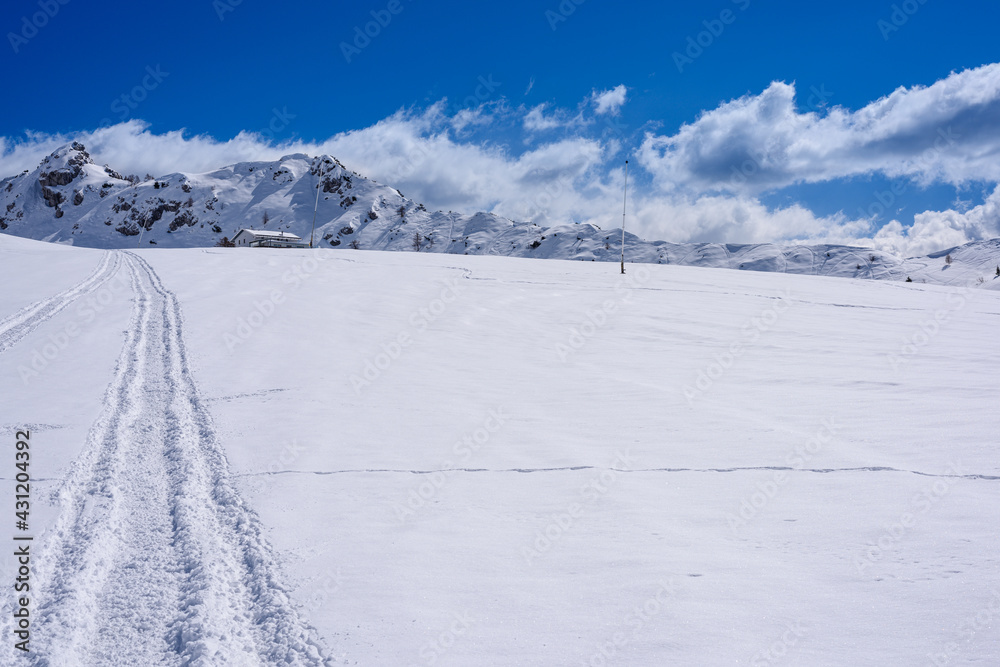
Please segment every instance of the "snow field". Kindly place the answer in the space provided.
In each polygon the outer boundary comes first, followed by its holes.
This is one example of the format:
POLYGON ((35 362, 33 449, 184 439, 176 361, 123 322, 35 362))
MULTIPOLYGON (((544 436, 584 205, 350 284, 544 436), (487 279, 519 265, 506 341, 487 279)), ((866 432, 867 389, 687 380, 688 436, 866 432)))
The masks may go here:
POLYGON ((230 664, 322 664, 320 648, 308 627, 302 626, 272 574, 273 565, 255 520, 229 485, 224 456, 216 447, 210 419, 202 407, 187 367, 177 302, 143 260, 125 255, 136 300, 136 310, 100 417, 59 491, 60 511, 36 567, 36 610, 32 663, 41 665, 230 664))
MULTIPOLYGON (((65 595, 52 600, 46 632, 62 658, 88 661, 118 645, 74 641, 83 609, 124 609, 125 592, 95 582, 126 579, 122 569, 165 533, 153 528, 165 505, 179 520, 174 546, 160 555, 194 565, 180 580, 168 564, 134 559, 135 567, 164 578, 160 598, 186 600, 162 615, 160 636, 191 638, 159 654, 213 665, 245 653, 273 665, 281 655, 305 663, 324 645, 335 663, 423 665, 800 664, 983 664, 1000 657, 995 630, 1000 605, 996 513, 1000 503, 1000 470, 995 455, 999 358, 994 344, 1000 304, 989 291, 679 267, 630 267, 626 283, 612 265, 483 257, 215 249, 146 252, 125 261, 135 273, 137 304, 114 301, 40 376, 23 386, 15 373, 36 345, 75 316, 69 305, 3 353, 5 429, 22 419, 63 428, 40 431, 54 457, 38 461, 47 478, 67 479, 61 511, 40 516, 46 547, 66 562, 38 570, 65 595), (100 399, 109 383, 133 366, 136 376, 123 399, 100 399), (93 447, 109 419, 136 436, 103 438, 115 448, 93 447), (165 443, 162 455, 137 445, 142 440, 165 443), (117 502, 119 513, 97 511, 117 502)), ((65 291, 67 281, 33 271, 27 258, 12 269, 51 286, 35 300, 65 291)), ((129 615, 98 614, 142 637, 129 615)), ((78 278, 85 279, 101 259, 91 253, 78 278)))
MULTIPOLYGON (((233 397, 212 405, 222 431, 243 444, 229 455, 245 490, 298 577, 299 599, 340 657, 376 664, 645 664, 820 664, 913 662, 946 649, 966 617, 988 607, 997 578, 994 534, 984 509, 1000 501, 995 453, 997 362, 988 331, 999 310, 992 294, 932 287, 679 268, 629 267, 630 285, 621 283, 615 267, 555 262, 365 254, 319 262, 303 281, 283 281, 309 259, 268 253, 214 261, 229 268, 224 286, 234 317, 191 313, 206 325, 191 328, 205 377, 221 382, 206 392, 233 397), (222 336, 274 285, 287 300, 226 358, 222 336), (941 308, 951 313, 933 338, 895 367, 889 359, 941 308), (673 579, 678 602, 646 621, 632 613, 673 579), (703 373, 713 381, 693 402, 684 393, 703 373), (628 638, 610 658, 598 650, 620 630, 628 638), (457 280, 457 299, 443 307, 442 291, 457 280), (734 342, 743 350, 726 361, 734 342)), ((981 634, 952 654, 955 661, 996 654, 981 634)), ((178 293, 185 303, 210 299, 209 289, 190 283, 178 293)), ((160 254, 163 275, 179 270, 183 257, 160 254)))

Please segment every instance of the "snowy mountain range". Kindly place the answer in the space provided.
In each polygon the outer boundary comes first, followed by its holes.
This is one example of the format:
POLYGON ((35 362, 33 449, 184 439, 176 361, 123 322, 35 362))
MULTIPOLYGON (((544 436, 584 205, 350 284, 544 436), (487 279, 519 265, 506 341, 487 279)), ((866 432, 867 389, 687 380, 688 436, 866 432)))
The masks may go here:
MULTIPOLYGON (((292 232, 308 240, 312 232, 317 183, 321 187, 313 239, 317 247, 548 258, 590 261, 618 261, 621 254, 621 230, 603 230, 593 224, 565 224, 544 228, 529 222, 517 222, 486 212, 472 214, 432 211, 392 187, 378 183, 350 170, 334 157, 293 154, 271 162, 243 162, 201 174, 175 173, 157 177, 124 176, 109 165, 98 166, 82 144, 75 142, 53 152, 34 170, 0 180, 0 232, 28 238, 98 248, 213 246, 247 228, 292 232)), ((772 245, 679 244, 645 240, 626 232, 626 258, 629 263, 652 263, 902 281, 908 278, 920 282, 1000 288, 995 269, 1000 262, 1000 239, 976 242, 923 257, 902 259, 879 250, 833 245, 772 245)))

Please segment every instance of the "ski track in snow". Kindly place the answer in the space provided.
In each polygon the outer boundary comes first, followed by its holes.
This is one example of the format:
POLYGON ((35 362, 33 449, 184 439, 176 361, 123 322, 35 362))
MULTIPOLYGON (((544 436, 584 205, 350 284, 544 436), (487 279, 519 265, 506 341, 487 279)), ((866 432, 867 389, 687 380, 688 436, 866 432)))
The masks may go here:
POLYGON ((276 578, 276 565, 262 536, 258 519, 229 483, 228 464, 192 378, 183 341, 181 312, 175 295, 164 288, 154 270, 140 257, 126 252, 124 259, 136 297, 132 321, 101 411, 80 457, 73 463, 59 492, 60 513, 52 528, 42 539, 44 546, 34 572, 39 589, 29 664, 38 666, 271 665, 329 665, 315 631, 301 621, 276 578))
POLYGON ((202 400, 207 403, 216 402, 227 402, 247 398, 257 398, 270 395, 271 394, 289 391, 285 388, 275 388, 277 389, 272 389, 249 393, 242 393, 217 397, 209 397, 202 400))
POLYGON ((76 285, 52 297, 39 301, 24 308, 0 322, 0 354, 12 347, 41 324, 56 315, 81 296, 98 289, 117 272, 120 264, 120 251, 105 251, 97 267, 90 276, 76 285))
POLYGON ((447 468, 422 470, 404 469, 352 469, 329 471, 280 471, 240 474, 235 477, 245 477, 298 474, 323 476, 330 475, 383 473, 388 474, 403 474, 426 475, 442 473, 518 473, 522 474, 575 471, 606 471, 618 473, 728 473, 774 471, 783 471, 819 474, 871 472, 880 473, 898 473, 937 478, 952 478, 1000 481, 1000 477, 982 474, 960 474, 934 473, 877 466, 865 467, 819 469, 815 468, 799 468, 787 466, 764 466, 717 468, 654 468, 634 469, 610 468, 587 465, 549 468, 523 468, 501 469, 469 468, 447 468))

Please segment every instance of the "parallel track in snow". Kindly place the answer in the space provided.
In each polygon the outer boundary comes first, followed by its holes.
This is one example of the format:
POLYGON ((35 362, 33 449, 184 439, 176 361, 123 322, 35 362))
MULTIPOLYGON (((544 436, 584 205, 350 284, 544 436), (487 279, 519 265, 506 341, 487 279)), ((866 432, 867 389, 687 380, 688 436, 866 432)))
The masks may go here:
POLYGON ((328 665, 316 632, 301 621, 276 577, 276 565, 262 536, 258 520, 231 485, 227 462, 189 370, 178 301, 144 260, 129 252, 123 256, 136 297, 132 321, 101 413, 91 429, 83 452, 73 464, 59 492, 60 513, 52 530, 43 536, 43 550, 36 566, 37 599, 30 664, 50 666, 81 665, 121 666, 188 665, 328 665))
POLYGON ((119 251, 105 251, 97 267, 91 275, 76 285, 53 296, 30 305, 0 321, 0 354, 12 347, 37 327, 60 312, 80 297, 99 288, 118 271, 121 260, 119 251))
POLYGON ((578 465, 547 468, 515 468, 501 469, 467 468, 405 469, 351 469, 324 471, 285 470, 276 472, 248 473, 240 476, 245 478, 299 475, 327 476, 334 475, 371 474, 426 475, 461 473, 480 474, 524 474, 590 471, 630 474, 653 473, 756 473, 763 471, 776 471, 811 474, 888 473, 906 474, 925 477, 996 481, 1000 481, 1000 476, 975 473, 966 474, 950 473, 935 473, 881 466, 872 466, 845 468, 800 468, 789 466, 750 466, 723 468, 626 468, 602 467, 590 465, 578 465))

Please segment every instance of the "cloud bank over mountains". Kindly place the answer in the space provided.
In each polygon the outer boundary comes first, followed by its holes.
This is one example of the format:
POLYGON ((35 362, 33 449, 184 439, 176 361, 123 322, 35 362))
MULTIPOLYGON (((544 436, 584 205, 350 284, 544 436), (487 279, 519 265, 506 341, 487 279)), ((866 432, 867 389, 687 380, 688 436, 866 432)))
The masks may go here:
POLYGON ((673 241, 779 242, 792 241, 865 244, 909 256, 1000 234, 1000 63, 955 73, 927 87, 900 88, 858 110, 826 106, 816 93, 799 95, 794 83, 775 82, 760 93, 725 102, 667 135, 651 124, 633 131, 619 121, 631 93, 625 85, 591 92, 574 110, 544 104, 529 108, 501 99, 455 110, 444 100, 425 108, 403 109, 369 127, 337 134, 323 141, 292 140, 276 143, 259 133, 244 132, 226 141, 179 130, 157 133, 139 120, 72 134, 28 133, 21 138, 0 137, 0 176, 34 168, 53 149, 74 139, 86 144, 96 159, 127 173, 165 175, 175 171, 204 172, 242 161, 277 159, 288 153, 331 154, 362 174, 391 185, 431 207, 466 212, 485 210, 517 220, 532 220, 544 225, 573 221, 592 222, 606 228, 620 225, 624 159, 631 159, 635 179, 630 206, 632 230, 645 237, 673 241), (984 192, 981 205, 956 205, 956 210, 918 212, 909 220, 876 219, 860 212, 819 215, 802 202, 772 207, 763 203, 764 196, 806 183, 835 189, 847 180, 883 177, 919 189, 941 184, 984 192))

